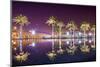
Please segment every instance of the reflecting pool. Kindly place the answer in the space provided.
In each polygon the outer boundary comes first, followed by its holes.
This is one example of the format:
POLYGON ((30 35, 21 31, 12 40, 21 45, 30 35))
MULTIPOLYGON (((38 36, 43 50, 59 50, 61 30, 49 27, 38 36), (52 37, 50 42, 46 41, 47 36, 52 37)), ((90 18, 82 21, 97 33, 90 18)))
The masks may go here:
POLYGON ((78 62, 93 61, 97 60, 96 59, 96 48, 95 39, 93 38, 82 38, 78 39, 28 39, 16 40, 12 40, 12 59, 13 59, 12 61, 13 65, 18 66, 29 65, 33 65, 48 64, 64 63, 78 62))

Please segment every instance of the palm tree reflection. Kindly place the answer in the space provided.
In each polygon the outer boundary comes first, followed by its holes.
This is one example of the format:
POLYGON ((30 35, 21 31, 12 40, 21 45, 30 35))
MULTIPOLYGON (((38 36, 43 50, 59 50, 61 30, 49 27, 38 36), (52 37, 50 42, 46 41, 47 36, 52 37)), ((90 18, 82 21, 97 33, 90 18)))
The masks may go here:
POLYGON ((47 57, 48 56, 50 60, 54 60, 55 59, 57 54, 56 53, 54 49, 54 40, 52 38, 52 51, 47 53, 47 57))
POLYGON ((94 44, 90 46, 92 47, 91 48, 95 49, 96 45, 95 46, 95 25, 93 25, 91 29, 92 32, 93 30, 93 39, 94 43, 93 41, 94 44))
POLYGON ((84 21, 83 24, 82 23, 80 27, 81 29, 84 33, 84 37, 83 40, 84 38, 84 43, 81 47, 80 50, 83 52, 90 52, 90 49, 88 45, 86 45, 86 31, 88 31, 90 27, 90 24, 84 21))
POLYGON ((29 55, 30 55, 27 51, 26 53, 23 51, 21 52, 15 56, 16 60, 22 62, 27 60, 28 56, 29 55))
POLYGON ((58 29, 59 35, 59 50, 57 51, 59 54, 63 54, 64 50, 62 49, 62 45, 61 41, 62 37, 61 38, 62 32, 62 28, 64 25, 62 21, 58 22, 60 23, 57 23, 58 28, 59 30, 58 29))
POLYGON ((59 54, 63 54, 64 53, 64 49, 63 51, 62 46, 61 39, 59 39, 59 50, 57 51, 59 54))
POLYGON ((74 38, 69 46, 68 44, 68 47, 66 49, 68 53, 73 55, 75 52, 77 48, 75 44, 74 46, 74 38))

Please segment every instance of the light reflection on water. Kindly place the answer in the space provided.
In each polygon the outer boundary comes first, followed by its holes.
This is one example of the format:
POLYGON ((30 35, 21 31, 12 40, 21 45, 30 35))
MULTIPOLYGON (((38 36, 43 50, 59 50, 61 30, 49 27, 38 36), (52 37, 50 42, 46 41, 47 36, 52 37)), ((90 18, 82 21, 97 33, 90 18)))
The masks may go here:
POLYGON ((22 42, 22 52, 20 52, 19 45, 19 40, 12 40, 13 52, 13 64, 16 65, 26 65, 31 64, 29 65, 36 64, 41 64, 45 63, 49 64, 54 63, 55 60, 55 63, 69 62, 80 61, 92 61, 92 59, 95 60, 95 47, 96 49, 95 43, 95 39, 93 38, 87 38, 89 39, 85 38, 86 39, 81 38, 83 39, 52 39, 54 40, 50 39, 23 39, 22 42), (19 52, 20 57, 16 57, 19 58, 18 60, 17 60, 16 60, 14 56, 16 56, 19 52), (52 43, 52 41, 54 43, 54 47, 52 43), (23 59, 25 61, 23 63, 22 61, 23 59), (20 59, 22 59, 22 60, 19 61, 17 61, 20 59), (72 60, 67 60, 70 59, 72 60), (80 56, 80 60, 79 58, 80 56), (55 49, 52 49, 53 48, 55 49), (27 56, 24 56, 25 55, 27 56), (72 59, 73 58, 75 59, 72 59), (87 59, 84 59, 85 58, 87 59), (38 62, 35 62, 36 61, 38 62), (21 61, 21 63, 20 62, 21 61))

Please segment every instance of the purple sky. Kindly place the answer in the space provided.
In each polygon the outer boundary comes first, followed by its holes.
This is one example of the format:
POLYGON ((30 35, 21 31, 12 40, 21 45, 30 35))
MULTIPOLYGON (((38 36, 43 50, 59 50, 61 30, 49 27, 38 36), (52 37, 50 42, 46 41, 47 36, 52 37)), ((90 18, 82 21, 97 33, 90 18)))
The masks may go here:
MULTIPOLYGON (((81 23, 81 22, 85 20, 87 20, 91 25, 93 24, 97 24, 95 23, 96 21, 96 7, 94 6, 87 6, 71 5, 66 5, 58 4, 60 5, 56 4, 51 4, 41 3, 27 2, 23 2, 13 1, 12 6, 12 18, 20 14, 22 14, 28 17, 28 18, 31 23, 32 24, 27 25, 29 26, 24 26, 24 29, 28 30, 33 29, 37 30, 35 31, 37 32, 41 32, 50 33, 51 31, 51 27, 50 27, 46 24, 45 24, 49 17, 52 16, 56 16, 58 19, 59 20, 63 21, 66 25, 67 24, 69 20, 69 18, 75 21, 75 22, 79 27, 81 23)), ((15 25, 14 22, 13 25, 15 25)))

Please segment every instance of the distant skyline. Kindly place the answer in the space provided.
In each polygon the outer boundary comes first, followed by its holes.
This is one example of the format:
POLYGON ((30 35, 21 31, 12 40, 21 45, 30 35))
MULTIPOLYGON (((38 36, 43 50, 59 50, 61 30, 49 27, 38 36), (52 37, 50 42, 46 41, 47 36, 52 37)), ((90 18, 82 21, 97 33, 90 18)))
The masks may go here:
MULTIPOLYGON (((13 4, 12 9, 12 18, 13 18, 19 15, 20 14, 22 14, 28 17, 30 24, 26 26, 23 27, 24 29, 29 30, 35 29, 37 33, 38 32, 45 33, 49 33, 50 35, 51 31, 51 27, 46 24, 46 22, 50 16, 54 16, 58 18, 57 19, 64 22, 64 24, 67 24, 70 19, 74 21, 75 21, 75 22, 78 26, 79 27, 82 21, 86 21, 90 23, 91 25, 96 24, 96 6, 89 6, 71 5, 63 4, 65 5, 61 4, 51 4, 43 3, 29 2, 13 1, 12 6, 13 4)), ((14 24, 13 22, 13 26, 16 26, 15 22, 14 24)))

